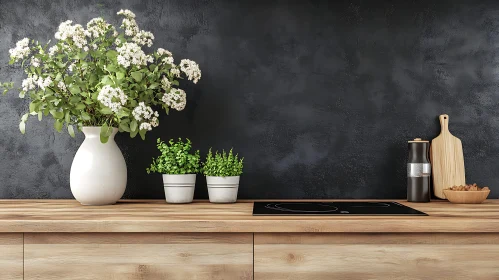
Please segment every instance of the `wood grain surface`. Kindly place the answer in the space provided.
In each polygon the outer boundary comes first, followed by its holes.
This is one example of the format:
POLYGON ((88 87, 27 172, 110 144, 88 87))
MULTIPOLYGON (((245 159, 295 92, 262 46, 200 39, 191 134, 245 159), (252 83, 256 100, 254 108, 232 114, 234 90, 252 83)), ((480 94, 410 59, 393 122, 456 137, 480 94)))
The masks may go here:
POLYGON ((389 279, 412 280, 419 279, 486 280, 499 279, 499 267, 497 263, 499 256, 499 234, 448 234, 444 233, 432 234, 421 233, 375 234, 303 234, 299 233, 289 234, 275 234, 255 233, 254 264, 255 280, 264 280, 269 279, 278 280, 307 279, 322 280, 339 279, 346 280, 369 279, 389 279))
POLYGON ((449 116, 445 114, 439 117, 441 128, 441 134, 431 141, 430 155, 432 167, 433 187, 434 193, 436 197, 444 199, 446 198, 443 192, 443 190, 456 185, 466 185, 463 151, 461 140, 451 134, 448 127, 449 123, 449 116))
POLYGON ((429 214, 429 216, 312 216, 291 216, 287 217, 277 216, 252 216, 253 202, 244 201, 233 204, 212 204, 203 200, 181 205, 167 204, 162 200, 140 200, 122 201, 115 205, 105 206, 83 206, 73 200, 0 200, 0 232, 249 232, 414 232, 499 232, 499 200, 487 200, 482 204, 472 205, 452 204, 446 201, 426 203, 410 203, 403 201, 399 202, 429 214))
POLYGON ((23 233, 0 233, 0 280, 19 280, 23 279, 23 233))
POLYGON ((25 279, 29 280, 34 279, 50 280, 55 279, 79 279, 83 280, 110 279, 130 280, 135 279, 170 279, 174 280, 195 279, 232 279, 249 280, 253 278, 253 234, 239 233, 205 233, 201 234, 141 233, 118 234, 106 233, 80 234, 66 233, 33 233, 25 235, 25 279))

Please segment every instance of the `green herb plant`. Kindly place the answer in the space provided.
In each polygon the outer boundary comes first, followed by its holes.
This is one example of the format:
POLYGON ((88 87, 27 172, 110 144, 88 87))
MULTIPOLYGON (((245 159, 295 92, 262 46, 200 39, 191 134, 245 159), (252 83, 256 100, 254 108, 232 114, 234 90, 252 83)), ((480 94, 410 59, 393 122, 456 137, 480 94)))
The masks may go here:
POLYGON ((239 159, 238 154, 234 155, 232 148, 227 155, 224 149, 220 154, 217 150, 213 156, 211 147, 203 164, 202 171, 204 175, 209 176, 223 177, 234 176, 239 176, 242 174, 243 166, 243 162, 244 158, 239 159))
POLYGON ((200 172, 200 154, 198 150, 191 154, 192 144, 188 138, 184 143, 180 137, 176 143, 172 138, 168 143, 163 142, 159 137, 157 140, 157 148, 162 154, 156 158, 153 158, 152 164, 146 170, 148 174, 152 172, 163 174, 195 174, 200 172))

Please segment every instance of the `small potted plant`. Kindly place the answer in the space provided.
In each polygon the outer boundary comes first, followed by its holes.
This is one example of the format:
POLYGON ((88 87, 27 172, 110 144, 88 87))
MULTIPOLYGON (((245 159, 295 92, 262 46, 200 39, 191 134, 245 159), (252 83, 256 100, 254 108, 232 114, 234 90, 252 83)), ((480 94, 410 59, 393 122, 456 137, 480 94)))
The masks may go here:
POLYGON ((151 165, 146 170, 148 174, 154 172, 162 174, 164 186, 166 202, 171 203, 191 203, 193 199, 196 179, 196 175, 200 170, 200 158, 199 149, 191 154, 192 144, 188 138, 184 143, 180 137, 176 143, 172 138, 167 144, 158 138, 157 141, 157 148, 162 154, 156 158, 153 158, 151 165))
POLYGON ((216 151, 214 157, 210 148, 203 167, 202 172, 206 177, 210 202, 215 203, 232 203, 236 202, 240 178, 243 168, 243 159, 245 158, 238 159, 238 154, 234 155, 232 148, 227 155, 225 151, 220 152, 216 151))

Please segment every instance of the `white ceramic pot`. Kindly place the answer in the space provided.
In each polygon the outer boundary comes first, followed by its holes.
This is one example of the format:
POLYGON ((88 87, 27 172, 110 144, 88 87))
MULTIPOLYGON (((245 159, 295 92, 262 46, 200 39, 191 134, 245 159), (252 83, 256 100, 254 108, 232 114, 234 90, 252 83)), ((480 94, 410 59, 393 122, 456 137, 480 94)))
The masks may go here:
POLYGON ((232 203, 236 202, 240 178, 240 176, 217 177, 213 176, 206 176, 209 198, 210 202, 215 203, 232 203))
POLYGON ((196 174, 181 174, 179 175, 163 174, 163 179, 165 194, 165 198, 167 203, 191 203, 193 200, 196 178, 196 174))
POLYGON ((73 160, 70 173, 70 184, 72 193, 76 200, 85 205, 107 205, 116 203, 121 198, 125 191, 127 180, 127 170, 124 158, 114 139, 118 129, 114 127, 112 133, 107 143, 103 144, 100 140, 100 127, 83 127, 82 131, 85 135, 85 139, 78 150, 73 160))

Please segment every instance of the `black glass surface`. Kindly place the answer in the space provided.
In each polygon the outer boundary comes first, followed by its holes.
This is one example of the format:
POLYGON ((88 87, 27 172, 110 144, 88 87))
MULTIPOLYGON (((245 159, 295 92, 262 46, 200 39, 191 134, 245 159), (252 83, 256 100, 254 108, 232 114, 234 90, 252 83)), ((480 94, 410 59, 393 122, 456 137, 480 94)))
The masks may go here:
POLYGON ((400 215, 415 216, 427 216, 427 214, 396 202, 275 202, 270 201, 266 202, 254 202, 253 215, 377 215, 396 216, 400 215))

